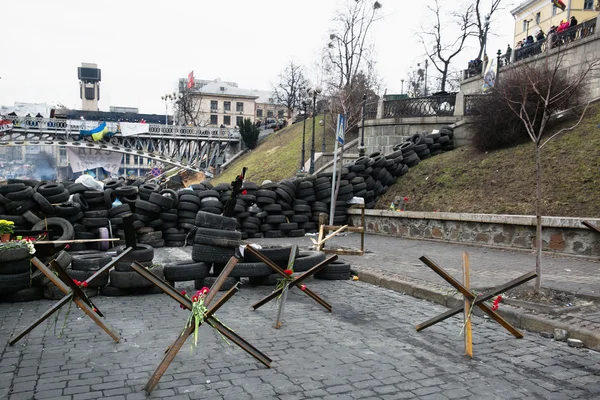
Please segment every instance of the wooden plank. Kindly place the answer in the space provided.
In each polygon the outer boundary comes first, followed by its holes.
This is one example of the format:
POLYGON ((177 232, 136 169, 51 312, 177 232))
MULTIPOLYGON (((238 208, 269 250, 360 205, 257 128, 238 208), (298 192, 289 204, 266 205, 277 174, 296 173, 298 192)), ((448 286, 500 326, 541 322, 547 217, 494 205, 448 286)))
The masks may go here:
POLYGON ((322 251, 328 254, 349 255, 360 255, 360 256, 364 255, 364 251, 360 250, 340 249, 324 249, 320 251, 322 251))
MULTIPOLYGON (((466 297, 464 297, 464 327, 465 349, 465 354, 472 358, 473 358, 472 335, 471 312, 471 301, 466 297)), ((466 289, 470 290, 470 272, 469 257, 467 252, 463 252, 463 283, 466 289)))
MULTIPOLYGON (((345 230, 349 232, 364 232, 364 228, 362 227, 356 227, 345 225, 345 230)), ((325 232, 334 231, 344 226, 326 225, 323 227, 325 232)))
POLYGON ((348 225, 345 225, 340 227, 332 233, 328 235, 324 238, 315 244, 318 246, 319 246, 323 243, 324 243, 328 240, 334 237, 348 228, 348 225))
POLYGON ((80 243, 91 243, 108 241, 112 242, 113 241, 118 241, 122 239, 116 238, 112 238, 110 239, 82 239, 64 240, 42 241, 35 241, 34 244, 59 244, 80 243))
MULTIPOLYGON (((324 233, 324 226, 326 223, 326 214, 322 213, 320 214, 319 215, 319 230, 318 237, 317 241, 319 242, 323 239, 324 233)), ((320 252, 323 248, 323 242, 321 245, 317 246, 316 250, 320 252)))

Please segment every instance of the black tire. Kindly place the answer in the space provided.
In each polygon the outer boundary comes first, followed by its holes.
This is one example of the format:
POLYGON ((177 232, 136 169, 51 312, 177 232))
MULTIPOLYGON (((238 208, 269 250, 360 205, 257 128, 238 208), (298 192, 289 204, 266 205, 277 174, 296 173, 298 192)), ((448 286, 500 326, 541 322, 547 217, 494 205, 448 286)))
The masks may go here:
POLYGON ((298 224, 296 223, 280 223, 278 227, 279 230, 285 231, 289 231, 293 230, 298 229, 298 224))
POLYGON ((54 206, 54 210, 56 214, 56 216, 65 218, 70 217, 76 215, 80 213, 82 209, 81 204, 75 202, 72 203, 65 203, 58 205, 54 206))
POLYGON ((285 216, 281 215, 270 215, 266 217, 265 222, 268 224, 274 224, 285 223, 287 222, 287 218, 285 216))
POLYGON ((6 193, 5 196, 8 199, 12 201, 18 201, 27 200, 31 198, 34 193, 34 192, 33 188, 26 186, 19 190, 12 192, 6 193))
POLYGON ((179 200, 179 195, 174 190, 170 189, 164 189, 160 191, 160 193, 162 196, 169 197, 173 199, 173 204, 172 208, 177 208, 177 207, 179 200))
POLYGON ((25 258, 8 262, 3 261, 0 264, 0 275, 8 275, 21 274, 26 272, 29 273, 31 269, 31 266, 29 257, 29 253, 27 253, 27 258, 25 258))
POLYGON ((45 197, 57 195, 62 193, 65 189, 63 185, 61 184, 46 182, 47 183, 43 183, 37 188, 38 193, 39 193, 45 197))
POLYGON ((34 301, 42 299, 43 295, 43 291, 41 287, 34 287, 30 288, 23 289, 11 294, 0 296, 0 302, 12 303, 23 302, 34 301))
MULTIPOLYGON (((66 272, 72 279, 77 280, 83 282, 85 281, 95 274, 96 271, 88 270, 87 271, 81 270, 67 269, 66 272)), ((109 272, 105 271, 94 279, 88 283, 88 287, 93 288, 97 288, 102 287, 107 285, 109 280, 109 272)))
POLYGON ((337 259, 326 266, 319 272, 315 274, 315 278, 319 279, 330 280, 345 280, 350 278, 351 274, 351 265, 346 261, 337 259))
POLYGON ((227 231, 234 231, 237 224, 236 218, 225 217, 221 215, 217 215, 205 212, 206 211, 199 211, 196 215, 196 225, 200 227, 207 228, 222 230, 227 231))
POLYGON ((188 281, 205 278, 208 274, 210 268, 205 263, 189 261, 178 261, 164 265, 164 272, 165 280, 172 282, 188 281))
MULTIPOLYGON (((195 289, 201 289, 204 287, 212 287, 218 277, 206 277, 200 280, 195 280, 195 289)), ((235 278, 231 277, 227 277, 218 291, 227 291, 234 287, 238 282, 235 278)))
MULTIPOLYGON (((43 298, 51 300, 59 300, 61 299, 66 295, 59 289, 54 284, 50 283, 43 286, 43 298)), ((98 288, 93 288, 87 287, 89 288, 81 288, 88 298, 92 298, 98 295, 98 288)))
MULTIPOLYGON (((258 250, 259 252, 279 266, 286 269, 292 247, 293 246, 268 246, 258 250)), ((256 263, 261 262, 259 259, 249 252, 244 252, 243 262, 248 263, 256 263)), ((297 250, 296 255, 297 256, 301 253, 297 250)))
MULTIPOLYGON (((41 221, 33 226, 32 229, 34 231, 46 230, 46 226, 54 226, 59 227, 62 231, 62 235, 54 240, 70 240, 74 239, 74 229, 72 224, 68 221, 62 218, 56 217, 51 217, 41 221)), ((56 248, 64 246, 63 244, 55 244, 54 247, 56 248)))
MULTIPOLYGON (((150 246, 142 244, 138 244, 135 249, 134 249, 127 254, 125 258, 128 260, 141 260, 146 261, 154 259, 154 249, 150 246)), ((121 254, 125 250, 126 246, 123 245, 116 247, 117 255, 121 254)))
POLYGON ((61 203, 67 201, 71 195, 68 190, 64 189, 63 192, 56 195, 50 196, 43 196, 52 204, 61 203))
MULTIPOLYGON (((150 287, 154 286, 153 283, 134 271, 128 272, 121 272, 114 270, 110 272, 110 284, 111 286, 123 289, 135 288, 150 287)), ((164 270, 163 266, 158 266, 149 270, 160 278, 164 280, 164 270)))
POLYGON ((139 199, 135 202, 135 207, 136 211, 138 210, 142 210, 147 212, 156 214, 160 213, 161 209, 159 205, 151 203, 151 202, 139 199))
POLYGON ((72 256, 71 267, 73 270, 84 271, 97 271, 107 264, 112 260, 112 257, 107 255, 103 253, 95 253, 97 254, 74 255, 72 256))
POLYGON ((198 244, 194 244, 192 250, 192 259, 195 261, 199 261, 207 263, 227 263, 231 257, 235 255, 235 248, 227 248, 208 245, 198 244))
POLYGON ((172 197, 167 197, 155 192, 154 192, 150 194, 149 202, 158 205, 162 208, 167 210, 173 208, 175 201, 172 197))
POLYGON ((316 251, 301 251, 297 256, 295 261, 294 268, 294 272, 303 272, 307 271, 318 264, 326 259, 326 255, 324 252, 316 251))
POLYGON ((104 227, 108 226, 108 218, 104 217, 104 218, 100 217, 98 218, 82 218, 81 220, 81 224, 87 227, 92 228, 104 227))
POLYGON ((12 261, 16 261, 20 260, 25 259, 29 260, 30 256, 28 248, 24 246, 22 247, 12 247, 7 244, 0 244, 0 272, 3 268, 4 264, 12 261))
MULTIPOLYGON (((257 277, 268 276, 273 272, 271 268, 265 264, 261 262, 255 262, 251 263, 245 262, 238 262, 232 270, 229 275, 229 277, 239 278, 242 277, 257 277)), ((215 267, 215 275, 218 275, 222 271, 223 267, 215 267)))
POLYGON ((18 292, 20 290, 30 287, 30 272, 27 271, 19 274, 14 274, 0 275, 0 293, 6 294, 18 292))

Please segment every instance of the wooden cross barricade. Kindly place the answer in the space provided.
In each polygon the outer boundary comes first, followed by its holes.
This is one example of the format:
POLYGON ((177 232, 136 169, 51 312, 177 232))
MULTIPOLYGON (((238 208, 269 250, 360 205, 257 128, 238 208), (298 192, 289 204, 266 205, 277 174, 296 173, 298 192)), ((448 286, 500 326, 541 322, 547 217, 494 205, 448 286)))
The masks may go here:
MULTIPOLYGON (((237 345, 264 365, 269 368, 272 360, 253 346, 232 330, 223 324, 213 316, 215 312, 229 300, 233 295, 239 291, 238 283, 224 295, 211 307, 206 312, 204 316, 204 322, 208 321, 208 325, 214 328, 223 336, 237 345)), ((151 393, 158 383, 160 379, 187 339, 195 330, 194 324, 189 324, 168 349, 165 356, 144 388, 147 393, 151 393)), ((135 261, 131 266, 134 270, 147 279, 188 310, 192 309, 192 301, 186 297, 160 278, 135 261)), ((209 308, 209 303, 213 300, 220 288, 231 271, 238 262, 238 258, 232 257, 210 289, 203 303, 209 308)))
MULTIPOLYGON (((109 325, 104 322, 102 313, 94 304, 83 291, 64 270, 57 261, 53 260, 50 264, 57 275, 49 268, 38 259, 34 257, 30 262, 40 271, 55 285, 66 295, 62 299, 47 311, 39 318, 14 337, 10 339, 9 344, 13 345, 57 311, 71 300, 100 327, 118 343, 120 339, 120 335, 109 325)), ((129 246, 117 257, 108 263, 85 281, 88 284, 104 273, 108 273, 108 270, 132 250, 129 246)))
MULTIPOLYGON (((435 324, 460 313, 462 311, 466 312, 467 306, 471 310, 475 305, 483 311, 491 318, 501 325, 517 338, 523 338, 522 333, 515 328, 501 316, 485 304, 484 302, 496 296, 535 278, 538 275, 533 271, 525 274, 511 281, 490 290, 478 296, 468 288, 468 279, 465 279, 467 284, 463 285, 448 273, 440 266, 426 256, 419 257, 419 259, 454 287, 463 295, 465 302, 463 306, 458 306, 416 326, 416 330, 420 331, 435 324)), ((467 278, 469 265, 467 254, 463 261, 465 278, 467 278)), ((468 314, 465 318, 465 322, 469 324, 470 310, 468 314)), ((467 343, 465 341, 467 353, 469 351, 467 343)))
POLYGON ((326 214, 321 214, 319 221, 319 232, 317 240, 311 239, 317 251, 322 251, 326 253, 330 253, 346 255, 364 255, 364 245, 365 223, 365 208, 364 204, 351 205, 350 208, 356 208, 361 209, 361 226, 352 226, 344 225, 342 226, 326 225, 326 214), (360 245, 360 250, 342 249, 325 249, 324 246, 326 241, 336 236, 343 231, 353 232, 357 232, 361 234, 360 245), (326 235, 329 231, 334 231, 332 234, 326 235))
MULTIPOLYGON (((276 290, 252 306, 253 309, 255 310, 281 295, 291 287, 296 287, 300 288, 300 284, 305 280, 321 270, 327 265, 338 259, 337 255, 333 255, 317 265, 295 278, 286 283, 284 287, 276 290)), ((277 273, 283 277, 288 278, 288 275, 276 264, 257 250, 251 246, 246 246, 245 251, 250 253, 270 267, 277 273)), ((332 307, 328 303, 307 287, 303 287, 302 291, 330 312, 332 311, 332 307)), ((293 248, 290 258, 292 263, 294 260, 296 248, 293 248)), ((278 317, 276 325, 281 323, 278 315, 278 317)), ((279 314, 283 314, 282 309, 279 314)))

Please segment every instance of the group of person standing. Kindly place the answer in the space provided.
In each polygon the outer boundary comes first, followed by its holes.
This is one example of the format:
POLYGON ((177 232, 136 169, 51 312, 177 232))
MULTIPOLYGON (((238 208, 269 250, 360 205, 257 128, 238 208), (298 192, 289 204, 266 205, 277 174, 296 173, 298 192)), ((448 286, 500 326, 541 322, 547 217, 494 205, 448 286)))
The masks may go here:
MULTIPOLYGON (((572 27, 577 26, 578 22, 575 16, 572 16, 570 21, 562 20, 558 26, 552 26, 548 32, 547 37, 555 37, 554 35, 562 32, 572 27)), ((522 48, 535 43, 536 41, 538 42, 542 41, 546 39, 546 35, 541 28, 535 33, 535 40, 533 35, 528 35, 525 40, 522 40, 516 43, 516 48, 522 48)), ((554 46, 554 41, 552 41, 553 48, 554 46)))

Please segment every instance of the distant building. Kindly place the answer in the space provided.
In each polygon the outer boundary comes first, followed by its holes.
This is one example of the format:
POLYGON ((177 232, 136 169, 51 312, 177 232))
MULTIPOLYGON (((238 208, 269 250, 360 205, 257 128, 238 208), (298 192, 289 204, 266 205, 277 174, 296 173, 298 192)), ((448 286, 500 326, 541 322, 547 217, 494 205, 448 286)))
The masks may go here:
MULTIPOLYGON (((179 93, 185 93, 193 98, 185 103, 193 110, 195 123, 200 126, 224 126, 228 128, 239 126, 242 120, 248 118, 253 122, 262 121, 269 115, 276 115, 282 107, 276 105, 273 101, 273 96, 267 91, 263 91, 239 88, 237 83, 218 80, 196 80, 194 88, 186 90, 187 80, 183 78, 179 80, 179 93)), ((185 124, 185 117, 180 113, 177 118, 181 124, 185 124)))
POLYGON ((14 113, 18 116, 23 117, 29 115, 33 117, 40 115, 44 118, 49 118, 52 110, 56 108, 56 106, 45 103, 35 103, 15 102, 13 106, 0 106, 0 115, 5 116, 9 114, 14 113))
POLYGON ((518 42, 526 39, 529 34, 535 38, 537 32, 541 29, 546 35, 552 26, 558 27, 562 20, 570 21, 571 17, 575 16, 579 23, 597 17, 600 11, 596 10, 595 0, 564 0, 565 7, 564 11, 559 8, 550 0, 529 0, 522 3, 511 12, 515 20, 514 39, 513 48, 518 42))
POLYGON ((96 64, 90 63, 82 63, 81 67, 78 68, 78 78, 80 82, 80 97, 82 100, 82 110, 91 111, 98 111, 98 102, 100 99, 100 88, 99 83, 101 80, 101 71, 96 64))

